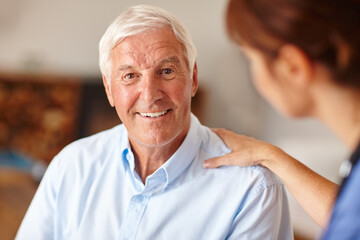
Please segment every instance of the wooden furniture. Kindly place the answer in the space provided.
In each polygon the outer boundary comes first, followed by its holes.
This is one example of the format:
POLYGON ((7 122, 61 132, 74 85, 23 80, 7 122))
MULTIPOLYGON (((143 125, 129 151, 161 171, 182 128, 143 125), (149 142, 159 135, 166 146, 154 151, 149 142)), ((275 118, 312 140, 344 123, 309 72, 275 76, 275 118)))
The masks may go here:
POLYGON ((79 82, 76 78, 60 76, 43 75, 13 74, 0 74, 0 148, 7 150, 9 149, 19 151, 33 158, 49 163, 56 153, 60 151, 65 145, 75 139, 76 135, 76 126, 79 116, 78 112, 81 98, 81 86, 79 82))
POLYGON ((12 169, 0 168, 0 238, 4 240, 9 240, 14 239, 15 235, 22 220, 30 203, 37 188, 38 183, 33 180, 30 174, 20 171, 12 169))

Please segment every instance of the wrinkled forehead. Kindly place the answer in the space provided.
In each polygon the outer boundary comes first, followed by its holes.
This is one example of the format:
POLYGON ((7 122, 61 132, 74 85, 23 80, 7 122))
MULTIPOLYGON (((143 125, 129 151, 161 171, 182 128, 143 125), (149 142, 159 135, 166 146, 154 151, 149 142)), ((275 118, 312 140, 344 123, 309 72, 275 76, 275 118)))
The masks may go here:
POLYGON ((111 55, 111 59, 114 64, 120 62, 130 64, 134 63, 150 65, 154 64, 164 59, 173 58, 177 58, 181 62, 187 63, 185 57, 183 44, 179 42, 175 35, 171 29, 164 28, 151 31, 149 31, 126 37, 113 48, 111 55))

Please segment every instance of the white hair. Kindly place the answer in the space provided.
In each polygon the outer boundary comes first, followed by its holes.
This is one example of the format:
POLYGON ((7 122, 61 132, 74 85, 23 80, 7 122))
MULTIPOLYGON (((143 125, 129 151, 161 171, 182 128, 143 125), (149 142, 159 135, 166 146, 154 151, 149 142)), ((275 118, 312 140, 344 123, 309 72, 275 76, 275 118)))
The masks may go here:
POLYGON ((111 24, 107 29, 100 41, 99 46, 99 64, 101 72, 105 77, 110 85, 111 77, 111 60, 110 58, 111 52, 124 38, 159 28, 167 27, 171 29, 178 40, 184 47, 184 54, 192 77, 193 68, 195 64, 196 54, 196 50, 189 33, 183 24, 173 15, 160 8, 148 5, 138 5, 129 8, 120 14, 111 24))

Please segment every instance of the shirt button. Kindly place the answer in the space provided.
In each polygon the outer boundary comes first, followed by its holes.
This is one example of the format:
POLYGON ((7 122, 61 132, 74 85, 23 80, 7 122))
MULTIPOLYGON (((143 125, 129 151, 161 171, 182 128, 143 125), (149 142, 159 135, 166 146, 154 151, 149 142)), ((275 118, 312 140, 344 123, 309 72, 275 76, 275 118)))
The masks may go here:
POLYGON ((143 201, 143 196, 140 195, 135 198, 135 202, 140 203, 143 201))

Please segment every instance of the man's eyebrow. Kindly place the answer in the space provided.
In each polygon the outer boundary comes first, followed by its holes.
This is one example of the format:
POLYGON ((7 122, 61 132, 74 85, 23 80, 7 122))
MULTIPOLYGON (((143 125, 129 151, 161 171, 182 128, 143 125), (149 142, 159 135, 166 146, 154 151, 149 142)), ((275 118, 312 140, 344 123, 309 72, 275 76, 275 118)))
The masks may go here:
POLYGON ((170 63, 168 62, 172 63, 170 62, 180 63, 180 61, 178 57, 174 56, 172 57, 166 58, 161 61, 160 63, 170 63))
POLYGON ((133 68, 131 65, 122 65, 118 67, 118 71, 121 71, 133 68))

